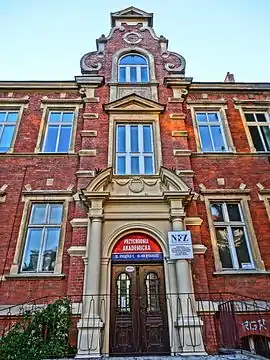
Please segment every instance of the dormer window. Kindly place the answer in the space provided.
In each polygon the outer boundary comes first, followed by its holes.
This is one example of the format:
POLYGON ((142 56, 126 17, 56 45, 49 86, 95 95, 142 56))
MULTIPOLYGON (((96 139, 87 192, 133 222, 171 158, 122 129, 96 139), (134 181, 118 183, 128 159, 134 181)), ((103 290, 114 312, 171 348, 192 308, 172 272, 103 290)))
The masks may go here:
POLYGON ((149 73, 148 62, 146 58, 141 55, 135 54, 129 54, 120 58, 118 66, 118 81, 121 82, 135 83, 148 82, 149 80, 149 73))

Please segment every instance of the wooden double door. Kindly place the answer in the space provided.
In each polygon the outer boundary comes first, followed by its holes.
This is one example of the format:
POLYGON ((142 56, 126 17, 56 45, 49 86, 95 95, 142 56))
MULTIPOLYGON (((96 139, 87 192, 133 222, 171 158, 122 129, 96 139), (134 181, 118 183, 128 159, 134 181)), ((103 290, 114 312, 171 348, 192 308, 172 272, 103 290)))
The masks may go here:
POLYGON ((165 292, 163 263, 157 263, 155 264, 112 264, 112 270, 110 336, 110 354, 115 355, 131 354, 136 355, 159 354, 169 354, 169 341, 167 311, 167 304, 165 292))

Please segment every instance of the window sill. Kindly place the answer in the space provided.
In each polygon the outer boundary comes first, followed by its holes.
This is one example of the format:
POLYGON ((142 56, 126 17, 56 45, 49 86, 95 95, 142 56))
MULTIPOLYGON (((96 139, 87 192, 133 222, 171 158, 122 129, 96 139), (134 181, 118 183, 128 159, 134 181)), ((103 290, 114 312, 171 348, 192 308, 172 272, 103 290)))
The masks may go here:
POLYGON ((5 275, 5 278, 10 280, 27 279, 31 278, 32 279, 53 278, 57 279, 61 279, 65 277, 65 275, 64 274, 46 273, 20 273, 18 274, 11 274, 5 275))
POLYGON ((225 270, 217 271, 213 272, 213 275, 218 275, 216 276, 225 275, 269 275, 270 273, 270 271, 265 270, 261 270, 251 269, 249 270, 225 270))

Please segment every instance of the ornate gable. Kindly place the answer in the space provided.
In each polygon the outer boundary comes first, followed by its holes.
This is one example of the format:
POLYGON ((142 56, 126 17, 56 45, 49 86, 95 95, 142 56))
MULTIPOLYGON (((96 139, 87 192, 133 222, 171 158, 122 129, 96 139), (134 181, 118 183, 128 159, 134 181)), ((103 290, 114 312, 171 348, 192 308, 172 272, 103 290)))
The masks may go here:
POLYGON ((126 112, 130 111, 135 112, 133 111, 143 112, 160 113, 164 111, 165 109, 165 105, 159 103, 149 99, 147 99, 134 93, 126 96, 111 102, 103 105, 104 110, 108 112, 126 112))

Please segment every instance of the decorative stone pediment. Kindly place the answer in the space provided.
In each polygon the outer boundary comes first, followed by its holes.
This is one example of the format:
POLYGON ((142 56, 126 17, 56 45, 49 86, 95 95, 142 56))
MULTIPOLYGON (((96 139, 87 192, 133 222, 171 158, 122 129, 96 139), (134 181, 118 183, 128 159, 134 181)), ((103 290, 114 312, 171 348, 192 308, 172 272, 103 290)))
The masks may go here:
POLYGON ((148 26, 152 26, 153 24, 153 15, 152 13, 148 13, 144 11, 133 6, 128 7, 128 8, 121 10, 117 12, 111 13, 111 23, 112 27, 116 25, 117 21, 125 21, 131 22, 136 19, 143 21, 141 22, 146 22, 148 26))
POLYGON ((125 176, 113 175, 113 171, 111 167, 98 174, 87 187, 86 189, 82 190, 82 197, 86 200, 101 197, 108 199, 112 198, 113 200, 118 199, 141 199, 145 201, 153 199, 163 199, 172 197, 176 197, 188 200, 191 196, 191 190, 181 178, 173 172, 168 169, 161 167, 159 175, 153 175, 125 176))
POLYGON ((110 112, 140 111, 143 112, 154 112, 159 113, 164 111, 165 107, 166 106, 159 103, 149 99, 147 99, 134 93, 126 96, 111 102, 103 106, 105 111, 110 112))

